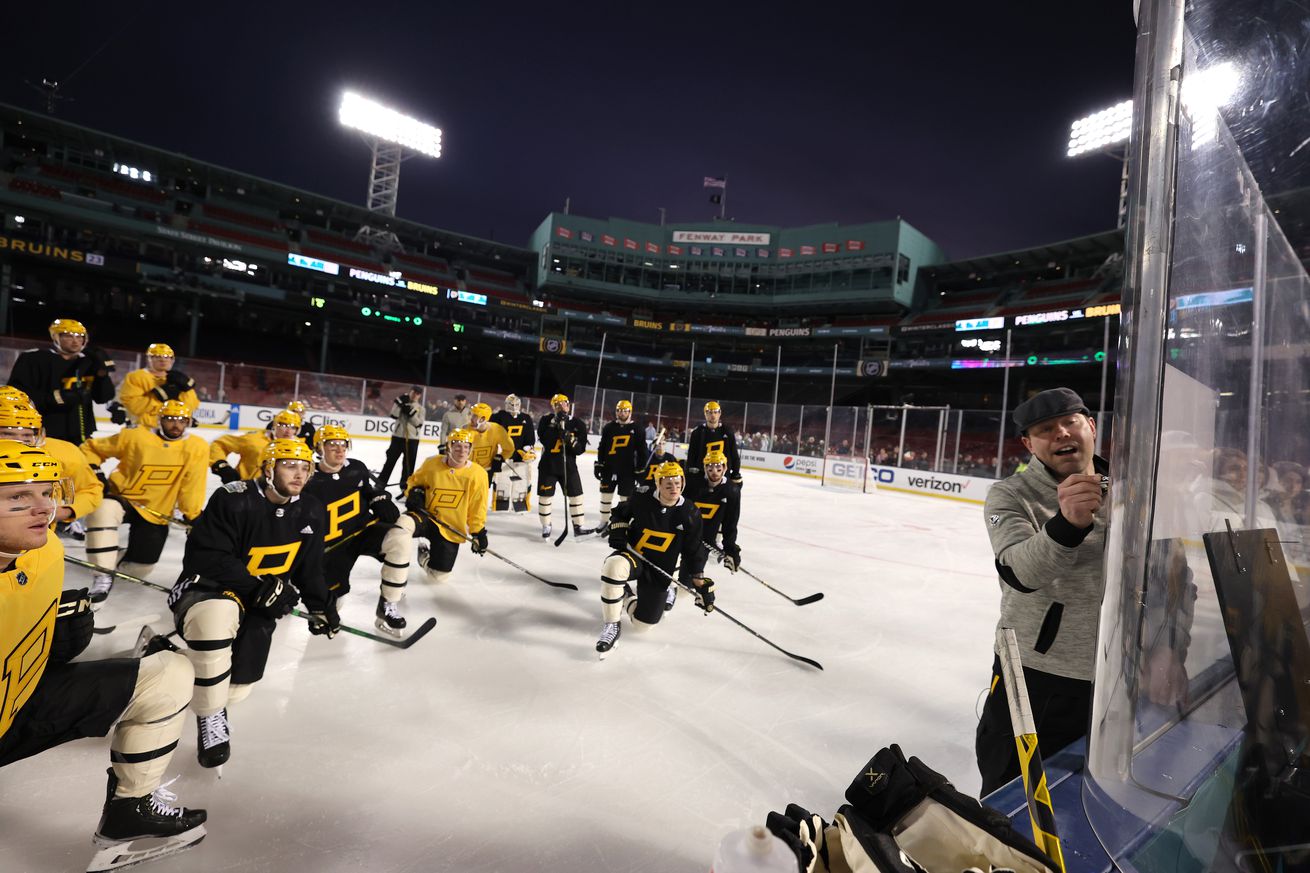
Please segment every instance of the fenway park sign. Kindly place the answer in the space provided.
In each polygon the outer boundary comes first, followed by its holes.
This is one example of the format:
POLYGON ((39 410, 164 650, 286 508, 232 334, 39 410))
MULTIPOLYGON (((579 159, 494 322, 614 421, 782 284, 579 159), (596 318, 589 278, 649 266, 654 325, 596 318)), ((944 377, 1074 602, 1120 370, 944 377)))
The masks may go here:
POLYGON ((771 235, 770 233, 706 231, 673 231, 672 238, 673 243, 701 243, 725 245, 753 245, 766 246, 770 244, 771 235))

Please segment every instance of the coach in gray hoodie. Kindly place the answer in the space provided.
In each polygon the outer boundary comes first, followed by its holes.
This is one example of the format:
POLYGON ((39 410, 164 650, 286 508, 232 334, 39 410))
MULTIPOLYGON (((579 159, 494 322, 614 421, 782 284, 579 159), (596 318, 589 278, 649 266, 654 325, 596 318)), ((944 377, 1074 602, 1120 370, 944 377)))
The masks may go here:
MULTIPOLYGON (((1026 468, 991 487, 983 510, 1000 580, 1001 612, 998 627, 1013 627, 1017 636, 1042 756, 1047 758, 1087 733, 1103 580, 1103 557, 1108 515, 1108 464, 1094 453, 1096 426, 1080 396, 1069 388, 1055 388, 1038 393, 1014 409, 1013 419, 1033 460, 1026 468)), ((984 796, 1021 774, 998 657, 994 659, 991 688, 976 734, 976 752, 984 796)))

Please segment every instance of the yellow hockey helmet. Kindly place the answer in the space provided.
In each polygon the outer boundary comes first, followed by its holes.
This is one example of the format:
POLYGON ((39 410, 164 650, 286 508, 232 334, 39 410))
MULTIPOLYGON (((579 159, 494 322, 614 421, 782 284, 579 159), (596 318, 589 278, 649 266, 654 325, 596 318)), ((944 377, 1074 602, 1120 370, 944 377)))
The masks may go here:
POLYGON ((0 485, 23 484, 37 482, 49 482, 53 484, 53 499, 56 507, 70 505, 74 497, 72 478, 67 477, 61 463, 42 449, 26 445, 22 441, 0 440, 0 485))
POLYGON ((272 465, 281 460, 300 460, 313 464, 313 453, 301 439, 272 439, 264 448, 261 455, 261 465, 267 474, 272 465))
POLYGON ((303 418, 307 410, 307 406, 303 401, 297 400, 292 400, 287 404, 286 409, 294 413, 303 418))
POLYGON ((0 428, 5 429, 13 428, 32 429, 33 435, 30 442, 23 440, 17 440, 32 446, 39 446, 44 442, 45 434, 42 424, 42 418, 38 411, 27 403, 17 401, 7 396, 0 396, 0 428))
POLYGON ((170 399, 161 406, 158 412, 158 417, 161 419, 166 417, 183 418, 189 422, 192 416, 190 408, 184 403, 177 399, 170 399))
POLYGON ((464 428, 458 428, 450 432, 447 438, 447 443, 456 442, 461 442, 472 445, 474 441, 474 434, 470 429, 464 428))
POLYGON ((314 445, 315 451, 322 456, 324 444, 329 441, 345 441, 348 452, 352 446, 349 434, 344 427, 332 424, 324 424, 317 429, 314 435, 314 445))
POLYGON ((474 405, 470 411, 471 415, 480 417, 485 420, 490 420, 492 413, 492 409, 489 404, 480 402, 474 405))
POLYGON ((703 465, 716 464, 721 464, 726 466, 728 462, 726 455, 722 450, 714 449, 707 452, 703 460, 703 465))
POLYGON ((296 413, 289 410, 284 410, 274 415, 271 421, 271 425, 287 425, 292 426, 298 429, 302 426, 302 418, 296 413))
POLYGON ((722 412, 720 404, 716 401, 710 400, 704 406, 704 410, 706 413, 711 412, 722 412))
POLYGON ((569 404, 570 400, 566 394, 559 393, 551 397, 550 403, 552 407, 560 403, 569 404))
POLYGON ((677 461, 666 461, 658 465, 655 471, 655 479, 658 480, 671 477, 686 477, 682 467, 677 461))
POLYGON ((9 385, 0 385, 0 400, 7 400, 22 403, 28 405, 32 405, 29 396, 24 391, 9 385))
POLYGON ((162 357, 175 358, 175 353, 171 346, 165 343, 154 343, 148 346, 147 355, 153 357, 162 357))
POLYGON ((633 407, 632 402, 626 399, 621 399, 616 403, 615 408, 616 410, 625 410, 632 411, 633 407))
POLYGON ((69 334, 78 335, 89 339, 87 330, 81 322, 73 319, 58 318, 53 321, 49 328, 49 334, 52 341, 57 340, 57 337, 62 334, 69 334))

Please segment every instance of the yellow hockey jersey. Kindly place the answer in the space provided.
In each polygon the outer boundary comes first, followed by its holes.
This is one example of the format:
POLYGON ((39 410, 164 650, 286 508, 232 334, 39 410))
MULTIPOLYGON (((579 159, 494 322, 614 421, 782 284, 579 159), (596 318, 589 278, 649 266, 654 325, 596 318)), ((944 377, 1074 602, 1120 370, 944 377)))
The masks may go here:
POLYGON ((4 680, 0 685, 3 701, 0 710, 0 738, 7 732, 14 718, 31 696, 42 676, 48 659, 63 581, 63 547, 53 532, 48 532, 45 545, 19 556, 11 569, 0 574, 0 655, 3 659, 4 680))
MULTIPOLYGON (((485 529, 489 481, 487 471, 473 462, 457 470, 448 466, 444 456, 434 455, 426 460, 407 481, 406 490, 419 486, 426 489, 426 509, 430 515, 461 534, 473 533, 485 529)), ((464 541, 459 535, 442 529, 442 536, 450 542, 459 543, 464 541)))
POLYGON ((151 523, 166 525, 177 507, 188 518, 195 518, 205 505, 205 487, 208 470, 209 447, 201 437, 190 435, 175 441, 166 441, 153 431, 142 428, 128 428, 110 437, 89 439, 81 445, 83 453, 92 464, 99 465, 109 458, 117 458, 119 463, 109 478, 109 493, 146 507, 141 516, 151 523))
POLYGON ((230 454, 238 454, 240 459, 237 468, 238 475, 245 480, 253 479, 259 474, 261 467, 260 462, 264 447, 272 440, 266 431, 254 431, 239 435, 224 435, 214 440, 209 447, 209 465, 221 460, 226 460, 230 454))
MULTIPOLYGON (((140 427, 153 428, 158 425, 158 412, 163 403, 153 391, 164 384, 166 377, 154 375, 150 370, 143 368, 128 373, 119 389, 119 399, 132 418, 140 427)), ((197 393, 192 389, 180 393, 177 399, 187 406, 189 411, 194 414, 200 403, 197 393)))
POLYGON ((103 499, 103 486, 92 470, 83 452, 75 444, 59 439, 47 438, 41 448, 63 465, 64 475, 73 480, 74 490, 74 499, 72 505, 75 518, 82 518, 88 515, 98 507, 103 499))
POLYGON ((467 428, 473 435, 473 443, 470 457, 473 463, 489 471, 498 449, 503 458, 512 458, 516 446, 503 426, 494 422, 488 422, 485 431, 478 431, 473 428, 467 428))

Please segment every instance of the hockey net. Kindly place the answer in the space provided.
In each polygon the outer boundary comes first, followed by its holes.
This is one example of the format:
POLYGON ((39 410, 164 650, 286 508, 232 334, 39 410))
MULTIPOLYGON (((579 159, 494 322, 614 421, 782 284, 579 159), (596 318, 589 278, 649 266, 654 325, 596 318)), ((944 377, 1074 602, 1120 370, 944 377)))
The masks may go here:
POLYGON ((869 464, 859 457, 847 455, 825 455, 821 481, 821 486, 840 488, 864 492, 866 488, 869 464))

